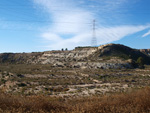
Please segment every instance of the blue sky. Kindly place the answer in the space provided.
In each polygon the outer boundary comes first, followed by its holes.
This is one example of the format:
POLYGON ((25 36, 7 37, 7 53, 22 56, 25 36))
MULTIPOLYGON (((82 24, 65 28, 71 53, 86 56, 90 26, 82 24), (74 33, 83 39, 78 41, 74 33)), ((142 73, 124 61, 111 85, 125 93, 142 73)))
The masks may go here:
POLYGON ((96 22, 96 32, 97 44, 100 45, 110 43, 118 43, 126 45, 135 48, 150 48, 150 6, 150 0, 89 0, 1 0, 0 5, 0 53, 5 52, 27 52, 53 50, 60 50, 61 48, 65 48, 72 49, 77 46, 90 46, 92 37, 92 23, 95 18, 96 22))

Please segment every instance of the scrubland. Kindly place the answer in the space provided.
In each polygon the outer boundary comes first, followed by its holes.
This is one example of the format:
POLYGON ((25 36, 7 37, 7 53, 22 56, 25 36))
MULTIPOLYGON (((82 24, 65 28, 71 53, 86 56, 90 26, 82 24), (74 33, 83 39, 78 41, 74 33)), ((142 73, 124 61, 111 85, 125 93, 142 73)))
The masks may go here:
POLYGON ((58 97, 53 97, 40 95, 36 96, 37 95, 31 96, 21 96, 6 94, 1 92, 0 95, 0 112, 5 113, 24 113, 22 112, 31 113, 38 113, 36 112, 43 113, 49 112, 54 113, 146 113, 150 112, 150 87, 145 87, 147 88, 131 91, 133 92, 123 93, 118 93, 109 95, 97 96, 84 97, 76 98, 67 98, 69 99, 58 97))
POLYGON ((36 112, 43 113, 49 112, 54 113, 146 113, 150 112, 150 67, 146 65, 145 69, 123 69, 119 70, 115 69, 103 70, 104 69, 91 70, 81 69, 83 70, 73 69, 54 69, 50 71, 48 66, 43 67, 39 65, 39 66, 35 65, 35 66, 31 65, 22 67, 19 65, 5 65, 1 66, 0 79, 1 80, 0 85, 0 112, 5 113, 38 113, 36 112), (32 71, 32 73, 29 72, 32 71))

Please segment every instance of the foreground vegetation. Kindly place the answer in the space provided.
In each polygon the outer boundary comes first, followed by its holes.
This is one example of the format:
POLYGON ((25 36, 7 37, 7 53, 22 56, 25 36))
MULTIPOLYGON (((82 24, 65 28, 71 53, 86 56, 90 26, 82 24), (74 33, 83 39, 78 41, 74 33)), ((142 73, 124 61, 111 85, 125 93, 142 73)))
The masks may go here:
POLYGON ((18 112, 19 113, 26 112, 31 113, 36 112, 45 113, 43 112, 62 113, 146 113, 150 112, 150 88, 146 88, 126 93, 122 93, 104 96, 96 96, 77 98, 71 98, 67 99, 58 97, 40 96, 27 96, 29 97, 22 96, 24 97, 20 96, 9 95, 2 93, 0 93, 0 112, 5 113, 14 113, 18 112))

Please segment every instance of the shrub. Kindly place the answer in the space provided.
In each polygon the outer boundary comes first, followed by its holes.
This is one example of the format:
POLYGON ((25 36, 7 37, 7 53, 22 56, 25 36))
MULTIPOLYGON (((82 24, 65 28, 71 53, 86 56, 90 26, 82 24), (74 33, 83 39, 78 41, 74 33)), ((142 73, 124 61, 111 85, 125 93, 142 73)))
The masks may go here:
POLYGON ((115 94, 107 96, 106 95, 102 96, 82 97, 69 99, 58 97, 38 96, 23 97, 21 96, 14 96, 1 93, 0 94, 0 112, 7 113, 9 112, 14 113, 19 112, 17 113, 36 112, 45 113, 49 112, 56 113, 149 113, 150 111, 150 97, 149 99, 150 93, 150 88, 145 88, 140 90, 131 92, 132 93, 127 93, 115 94))
POLYGON ((19 83, 18 85, 19 87, 23 87, 28 86, 24 83, 19 83))
POLYGON ((144 58, 143 57, 139 57, 137 60, 137 63, 140 65, 144 65, 145 61, 144 63, 144 58))
POLYGON ((137 60, 137 62, 136 62, 139 66, 139 68, 142 68, 143 70, 145 62, 143 57, 139 57, 137 60))

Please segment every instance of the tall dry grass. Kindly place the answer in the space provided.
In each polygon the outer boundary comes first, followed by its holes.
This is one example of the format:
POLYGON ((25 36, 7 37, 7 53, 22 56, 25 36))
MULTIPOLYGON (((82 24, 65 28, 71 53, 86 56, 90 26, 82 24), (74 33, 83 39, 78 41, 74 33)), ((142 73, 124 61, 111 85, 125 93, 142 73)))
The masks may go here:
POLYGON ((31 113, 38 113, 36 112, 43 113, 51 112, 54 113, 146 113, 150 112, 150 88, 146 88, 135 91, 134 91, 130 93, 119 94, 115 94, 108 96, 104 96, 100 97, 96 96, 90 97, 85 97, 73 99, 73 98, 68 99, 51 97, 45 96, 37 96, 25 97, 8 95, 1 93, 0 96, 0 112, 5 113, 22 113, 26 112, 31 113))

